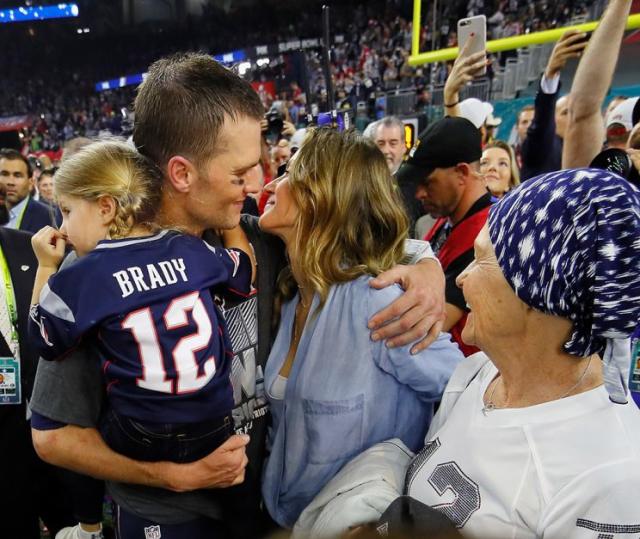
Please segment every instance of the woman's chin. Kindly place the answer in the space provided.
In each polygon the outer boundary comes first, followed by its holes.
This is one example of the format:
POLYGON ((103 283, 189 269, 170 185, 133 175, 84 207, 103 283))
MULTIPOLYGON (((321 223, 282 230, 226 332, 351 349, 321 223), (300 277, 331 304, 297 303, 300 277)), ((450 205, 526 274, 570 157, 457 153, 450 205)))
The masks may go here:
POLYGON ((286 227, 283 227, 278 223, 265 211, 258 221, 259 226, 262 231, 276 236, 286 242, 286 227))
POLYGON ((464 343, 471 346, 477 346, 475 339, 473 326, 472 313, 469 313, 467 320, 463 329, 461 333, 461 337, 464 343))
POLYGON ((270 226, 270 220, 269 215, 268 213, 270 208, 266 207, 265 206, 265 210, 263 213, 260 217, 258 222, 260 229, 266 232, 272 232, 272 228, 270 226))
POLYGON ((494 197, 499 198, 505 195, 508 190, 508 187, 506 187, 499 181, 490 181, 486 183, 490 192, 494 197))

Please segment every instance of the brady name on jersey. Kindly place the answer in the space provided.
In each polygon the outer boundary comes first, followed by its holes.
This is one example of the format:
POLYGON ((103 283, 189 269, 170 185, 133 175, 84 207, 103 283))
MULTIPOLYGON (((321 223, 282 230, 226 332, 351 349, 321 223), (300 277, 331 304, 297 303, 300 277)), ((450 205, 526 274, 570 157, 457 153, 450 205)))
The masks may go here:
POLYGON ((173 259, 160 261, 155 264, 147 264, 144 269, 138 266, 132 266, 114 273, 113 275, 121 289, 123 298, 131 295, 134 291, 141 292, 171 285, 177 283, 179 276, 183 282, 188 282, 183 258, 173 259))
POLYGON ((251 293, 251 264, 248 256, 241 251, 213 248, 198 238, 164 230, 153 236, 101 241, 94 250, 70 266, 53 275, 42 291, 39 302, 31 311, 30 330, 33 342, 44 359, 52 360, 61 359, 83 339, 94 338, 102 364, 110 405, 121 414, 142 421, 177 423, 194 423, 227 413, 233 408, 233 395, 229 375, 233 354, 223 318, 213 300, 212 293, 229 294, 233 297, 245 297, 251 293))

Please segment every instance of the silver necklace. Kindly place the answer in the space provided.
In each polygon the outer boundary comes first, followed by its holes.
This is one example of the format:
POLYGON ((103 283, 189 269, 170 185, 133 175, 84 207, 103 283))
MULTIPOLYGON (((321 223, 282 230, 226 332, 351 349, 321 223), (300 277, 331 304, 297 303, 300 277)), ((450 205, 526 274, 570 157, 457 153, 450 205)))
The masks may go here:
MULTIPOLYGON (((503 377, 499 377, 495 383, 485 405, 483 406, 482 411, 485 416, 490 412, 500 408, 494 403, 493 398, 494 394, 498 385, 501 381, 503 377)), ((575 384, 559 398, 553 400, 559 400, 565 398, 579 386, 585 377, 589 369, 592 360, 595 355, 590 355, 587 365, 579 378, 575 384)))
POLYGON ((301 321, 302 315, 305 314, 305 324, 308 313, 310 304, 304 302, 301 293, 300 295, 299 302, 295 310, 293 325, 293 342, 298 343, 301 336, 301 331, 299 330, 299 326, 301 321))

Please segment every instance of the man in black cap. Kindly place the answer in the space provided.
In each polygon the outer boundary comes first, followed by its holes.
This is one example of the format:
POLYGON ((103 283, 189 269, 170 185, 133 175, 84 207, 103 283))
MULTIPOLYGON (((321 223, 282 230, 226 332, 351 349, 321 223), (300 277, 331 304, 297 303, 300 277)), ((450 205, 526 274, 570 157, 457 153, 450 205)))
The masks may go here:
POLYGON ((468 310, 462 293, 455 283, 456 277, 474 260, 473 243, 486 221, 492 200, 483 178, 480 174, 481 138, 479 130, 468 120, 457 117, 447 117, 432 125, 422 134, 405 165, 412 168, 421 179, 416 191, 416 198, 421 201, 427 213, 438 219, 424 238, 430 243, 444 270, 446 279, 446 319, 443 330, 449 331, 466 356, 478 350, 465 344, 460 336, 466 322, 468 310))

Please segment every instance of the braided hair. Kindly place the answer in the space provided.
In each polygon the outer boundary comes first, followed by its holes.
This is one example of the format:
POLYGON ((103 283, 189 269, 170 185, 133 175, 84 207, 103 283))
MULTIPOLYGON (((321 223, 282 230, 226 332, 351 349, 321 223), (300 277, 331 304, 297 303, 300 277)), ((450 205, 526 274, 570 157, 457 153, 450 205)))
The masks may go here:
POLYGON ((117 139, 109 139, 95 142, 85 147, 63 162, 55 177, 55 195, 71 196, 93 201, 103 196, 111 196, 116 204, 115 216, 109 228, 109 236, 113 239, 126 237, 135 225, 145 225, 151 229, 158 228, 152 223, 159 205, 162 187, 162 173, 152 161, 139 153, 125 141, 117 139))

